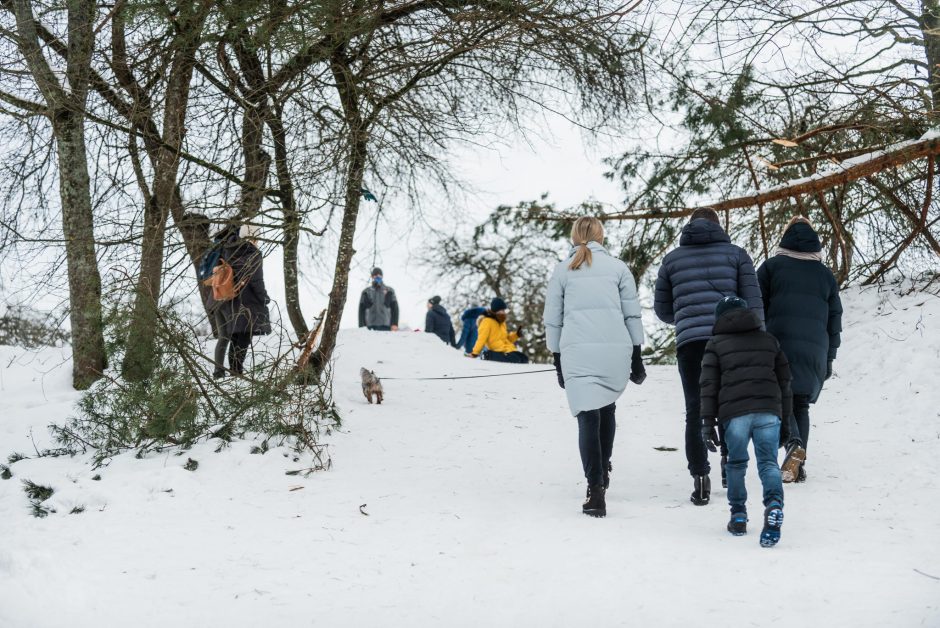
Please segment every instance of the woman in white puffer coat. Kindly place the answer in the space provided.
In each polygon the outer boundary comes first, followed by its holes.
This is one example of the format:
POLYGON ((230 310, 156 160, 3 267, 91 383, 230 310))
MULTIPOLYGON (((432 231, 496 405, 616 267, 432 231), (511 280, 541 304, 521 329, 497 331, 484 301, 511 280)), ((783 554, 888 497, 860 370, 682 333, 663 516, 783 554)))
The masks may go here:
POLYGON ((609 481, 609 470, 615 431, 615 403, 625 389, 628 377, 638 384, 646 377, 640 353, 644 337, 635 279, 626 264, 609 254, 602 244, 604 237, 603 224, 595 217, 581 217, 574 223, 571 234, 572 248, 567 259, 556 266, 548 285, 544 314, 547 346, 554 355, 559 384, 565 389, 571 413, 578 418, 580 454, 589 491, 582 509, 585 514, 601 517, 606 515, 605 491, 609 481))

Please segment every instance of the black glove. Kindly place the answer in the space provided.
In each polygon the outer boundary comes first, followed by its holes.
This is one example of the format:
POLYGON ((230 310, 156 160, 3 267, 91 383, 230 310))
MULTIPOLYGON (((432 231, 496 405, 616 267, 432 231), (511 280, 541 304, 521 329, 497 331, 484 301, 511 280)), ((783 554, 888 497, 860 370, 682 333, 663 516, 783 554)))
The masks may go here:
POLYGON ((704 419, 702 430, 702 436, 708 450, 712 452, 717 452, 720 444, 716 423, 714 418, 704 419))
POLYGON ((827 366, 826 373, 824 379, 824 381, 826 381, 832 377, 833 371, 833 362, 834 361, 831 360, 827 361, 827 366))
POLYGON ((646 372, 641 355, 641 345, 634 345, 631 361, 631 366, 630 381, 638 385, 642 384, 646 377, 646 372))
POLYGON ((561 358, 559 353, 553 353, 553 363, 555 367, 559 386, 563 389, 565 388, 565 385, 561 367, 561 358))

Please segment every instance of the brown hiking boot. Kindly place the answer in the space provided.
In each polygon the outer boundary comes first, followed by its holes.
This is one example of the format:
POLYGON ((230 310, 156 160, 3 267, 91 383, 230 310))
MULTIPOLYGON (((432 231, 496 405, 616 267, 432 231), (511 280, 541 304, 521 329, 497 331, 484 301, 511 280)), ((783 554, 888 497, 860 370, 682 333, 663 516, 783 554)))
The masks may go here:
POLYGON ((783 483, 791 483, 797 481, 799 471, 806 457, 806 453, 802 446, 797 442, 792 442, 788 447, 784 461, 781 467, 781 475, 783 483))

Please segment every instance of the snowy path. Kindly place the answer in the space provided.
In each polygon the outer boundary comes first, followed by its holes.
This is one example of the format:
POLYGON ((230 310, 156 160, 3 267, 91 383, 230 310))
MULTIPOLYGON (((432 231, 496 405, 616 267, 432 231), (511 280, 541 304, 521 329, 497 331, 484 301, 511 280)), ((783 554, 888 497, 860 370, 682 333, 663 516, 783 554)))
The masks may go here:
MULTIPOLYGON (((579 514, 583 488, 573 420, 551 373, 456 381, 387 381, 385 405, 367 406, 358 389, 357 367, 371 365, 381 377, 517 371, 519 367, 471 362, 425 334, 344 333, 335 394, 344 418, 343 433, 330 437, 334 469, 304 479, 283 474, 299 466, 275 451, 249 456, 246 442, 216 455, 209 444, 180 457, 120 458, 101 472, 101 481, 82 460, 26 460, 13 465, 14 481, 0 481, 0 626, 433 626, 714 625, 939 626, 940 610, 940 525, 940 396, 936 381, 940 359, 940 299, 930 296, 894 297, 880 306, 877 291, 847 297, 846 334, 836 374, 813 413, 807 484, 787 487, 783 539, 773 550, 759 548, 759 483, 752 466, 748 478, 752 519, 747 537, 726 534, 727 508, 715 468, 712 505, 699 508, 688 502, 691 485, 682 451, 682 399, 675 367, 653 367, 643 387, 630 386, 620 402, 608 518, 598 521, 579 514), (27 478, 52 484, 61 514, 81 503, 85 513, 32 519, 19 480, 27 478), (195 473, 181 469, 188 455, 201 463, 195 473)), ((31 354, 0 347, 0 454, 31 450, 28 432, 64 415, 75 398, 57 350, 31 354)))

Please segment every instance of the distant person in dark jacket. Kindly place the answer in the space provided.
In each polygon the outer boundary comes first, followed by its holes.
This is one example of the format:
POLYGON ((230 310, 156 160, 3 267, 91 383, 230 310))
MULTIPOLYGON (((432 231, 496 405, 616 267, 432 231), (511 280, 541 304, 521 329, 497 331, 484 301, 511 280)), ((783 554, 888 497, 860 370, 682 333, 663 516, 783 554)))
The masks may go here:
POLYGON ((244 364, 253 336, 271 333, 270 317, 267 304, 271 301, 266 291, 263 275, 263 260, 261 252, 256 245, 257 229, 251 225, 243 225, 236 236, 233 229, 225 234, 220 257, 232 267, 236 294, 232 300, 210 303, 218 332, 218 338, 214 354, 214 377, 225 377, 224 359, 228 352, 229 373, 239 375, 244 374, 244 364))
MULTIPOLYGON (((717 212, 703 208, 695 211, 681 233, 679 247, 665 256, 655 286, 654 310, 661 321, 676 325, 677 361, 684 394, 686 415, 685 448, 689 472, 693 476, 694 490, 690 500, 697 505, 706 505, 710 498, 709 462, 706 449, 716 450, 717 434, 712 434, 707 441, 702 436, 698 385, 705 346, 712 334, 715 305, 725 296, 738 296, 743 298, 759 320, 763 322, 763 305, 752 260, 745 250, 731 243, 730 238, 720 226, 717 212)), ((722 447, 722 468, 727 453, 722 447)))
POLYGON ((394 331, 398 330, 399 314, 399 307, 394 290, 385 284, 382 269, 377 267, 372 270, 371 283, 361 294, 359 306, 359 327, 366 327, 371 330, 388 331, 394 331))
POLYGON ((435 334, 444 342, 450 346, 456 346, 455 331, 449 315, 446 310, 441 304, 441 296, 433 296, 428 301, 428 311, 426 315, 425 328, 426 332, 435 334))
POLYGON ((465 354, 470 355, 472 352, 477 340, 478 333, 477 320, 486 312, 486 308, 481 306, 468 308, 461 315, 461 321, 462 329, 460 338, 457 344, 457 348, 462 348, 465 354))
POLYGON ((748 462, 748 445, 752 440, 758 471, 763 488, 764 524, 760 539, 761 546, 770 547, 779 541, 783 515, 784 496, 780 470, 777 464, 777 451, 782 417, 790 415, 792 402, 790 386, 791 376, 786 357, 776 338, 761 329, 761 320, 742 298, 726 297, 717 304, 713 337, 706 343, 700 378, 701 394, 701 415, 704 419, 703 431, 711 431, 718 420, 724 424, 724 436, 728 449, 727 476, 731 518, 726 528, 734 535, 745 535, 747 521, 745 475, 748 462))
POLYGON ((778 339, 789 361, 793 377, 793 413, 784 419, 788 424, 787 454, 782 466, 784 482, 806 481, 805 462, 809 431, 809 405, 816 402, 825 382, 832 374, 832 366, 841 342, 841 324, 842 308, 837 280, 823 262, 821 241, 807 218, 797 216, 790 221, 774 257, 762 264, 757 273, 762 292, 768 331, 778 339))

